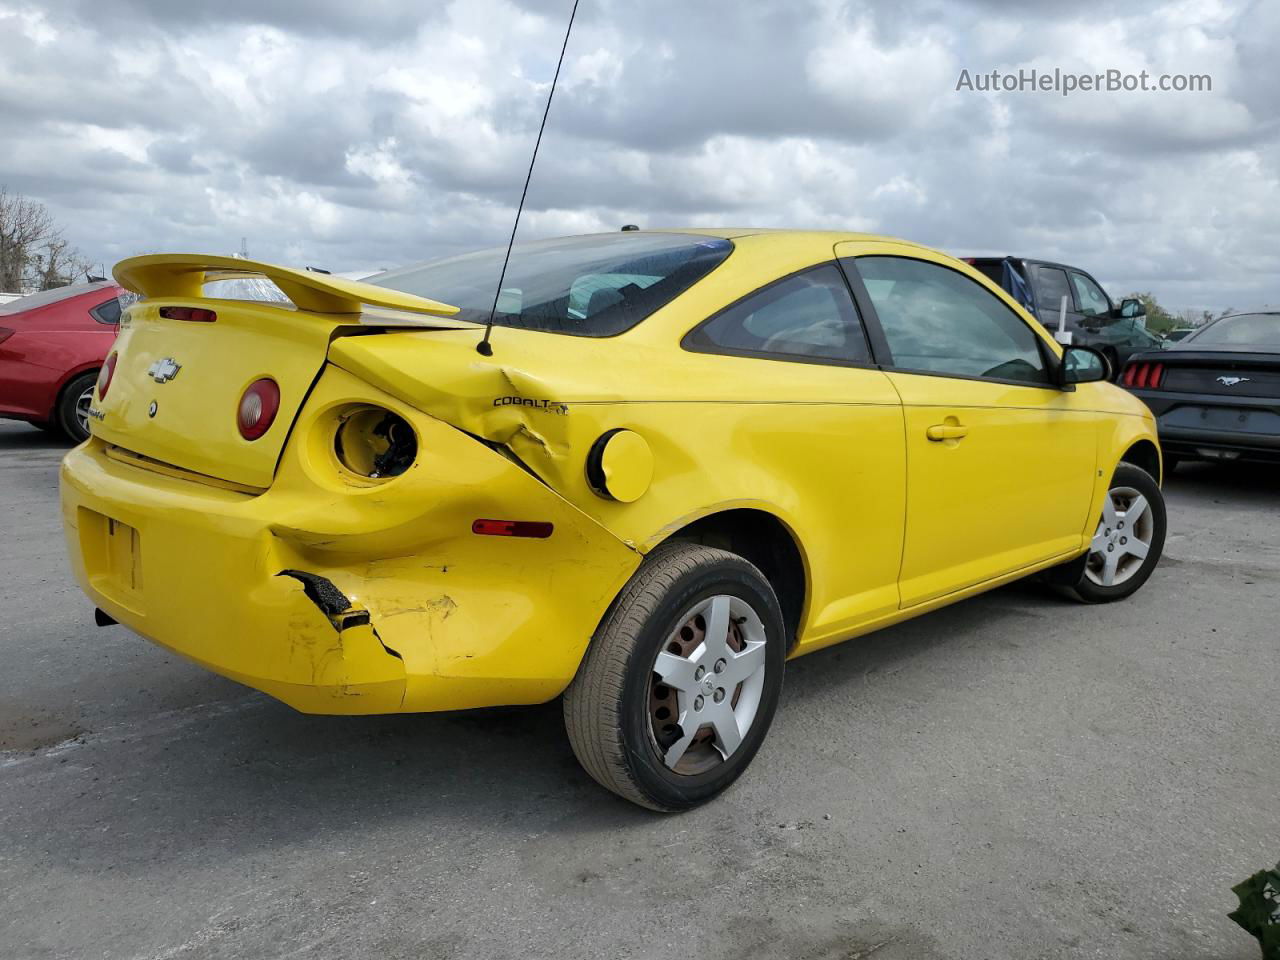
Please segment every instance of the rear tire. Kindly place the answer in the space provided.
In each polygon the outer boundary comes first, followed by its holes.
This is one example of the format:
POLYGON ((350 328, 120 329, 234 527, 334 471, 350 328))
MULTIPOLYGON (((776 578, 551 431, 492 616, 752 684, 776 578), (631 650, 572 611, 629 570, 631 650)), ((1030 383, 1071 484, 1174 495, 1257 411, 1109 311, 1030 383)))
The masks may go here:
POLYGON ((781 609, 772 587, 755 566, 734 553, 693 543, 675 542, 656 547, 620 594, 603 621, 563 701, 566 728, 573 751, 586 771, 602 786, 640 806, 665 813, 689 809, 719 795, 746 769, 767 733, 780 696, 786 652, 786 636, 781 609))
POLYGON ((73 379, 64 387, 59 399, 53 422, 57 429, 76 444, 81 443, 89 437, 88 410, 92 400, 98 374, 96 371, 83 374, 73 379))
POLYGON ((1147 472, 1132 464, 1122 463, 1116 469, 1108 489, 1108 500, 1105 504, 1089 553, 1054 570, 1052 580, 1065 586, 1071 595, 1085 603, 1112 602, 1130 597, 1147 581, 1161 557, 1167 529, 1166 507, 1159 485, 1147 472))

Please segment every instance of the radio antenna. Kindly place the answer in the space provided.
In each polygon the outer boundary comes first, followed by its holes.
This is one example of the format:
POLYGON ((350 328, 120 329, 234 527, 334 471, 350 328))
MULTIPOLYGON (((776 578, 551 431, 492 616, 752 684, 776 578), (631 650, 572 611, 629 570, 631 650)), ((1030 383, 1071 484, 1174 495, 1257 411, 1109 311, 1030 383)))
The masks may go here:
POLYGON ((562 47, 544 111, 517 211, 490 313, 482 340, 476 345, 477 352, 484 356, 492 356, 493 350, 490 340, 498 303, 501 296, 504 281, 521 214, 528 190, 535 162, 567 47, 578 5, 579 0, 574 0, 562 47))

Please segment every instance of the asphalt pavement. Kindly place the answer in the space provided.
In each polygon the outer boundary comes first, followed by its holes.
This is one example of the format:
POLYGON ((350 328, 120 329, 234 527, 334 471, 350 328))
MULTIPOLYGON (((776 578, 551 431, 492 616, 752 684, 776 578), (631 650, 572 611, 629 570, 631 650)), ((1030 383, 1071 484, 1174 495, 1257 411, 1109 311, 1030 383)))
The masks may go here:
POLYGON ((1280 469, 1187 465, 1168 482, 1170 533, 1164 561, 1141 592, 1121 605, 1081 607, 1031 585, 1016 585, 789 664, 783 701, 769 738, 744 779, 716 803, 679 817, 650 814, 601 791, 575 764, 557 707, 379 718, 310 718, 155 647, 117 626, 100 629, 67 570, 56 498, 62 444, 25 425, 0 423, 0 959, 33 958, 647 958, 903 960, 1072 957, 1257 960, 1257 945, 1225 916, 1236 904, 1229 887, 1280 856, 1280 469))

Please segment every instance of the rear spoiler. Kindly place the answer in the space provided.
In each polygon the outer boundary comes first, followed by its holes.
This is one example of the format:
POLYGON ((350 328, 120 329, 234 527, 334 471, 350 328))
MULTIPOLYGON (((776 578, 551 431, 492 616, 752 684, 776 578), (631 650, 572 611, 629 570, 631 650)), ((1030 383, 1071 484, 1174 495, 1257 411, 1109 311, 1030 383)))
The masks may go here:
MULTIPOLYGON (((116 264, 112 272, 118 284, 144 297, 154 299, 204 299, 203 285, 214 281, 264 277, 274 283, 298 309, 323 314, 360 314, 362 322, 378 325, 397 324, 443 326, 436 322, 425 323, 422 316, 451 317, 460 312, 458 307, 387 288, 317 272, 226 256, 191 254, 155 254, 125 259, 116 264)), ((471 327, 475 325, 458 320, 458 327, 471 327)))

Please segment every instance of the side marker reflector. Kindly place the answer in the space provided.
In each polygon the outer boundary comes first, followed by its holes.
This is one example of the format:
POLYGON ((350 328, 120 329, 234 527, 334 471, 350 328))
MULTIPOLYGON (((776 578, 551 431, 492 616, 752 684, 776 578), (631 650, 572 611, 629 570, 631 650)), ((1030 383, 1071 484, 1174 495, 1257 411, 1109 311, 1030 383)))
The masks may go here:
POLYGON ((521 521, 486 519, 478 519, 473 522, 472 532, 478 535, 520 537, 544 539, 550 537, 553 531, 553 524, 549 522, 535 521, 521 521))

